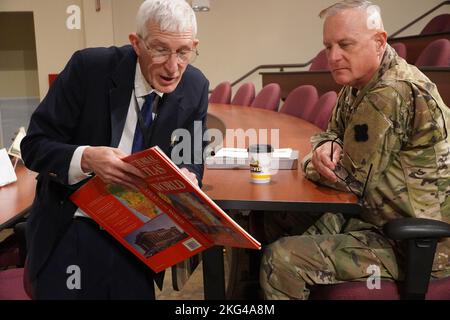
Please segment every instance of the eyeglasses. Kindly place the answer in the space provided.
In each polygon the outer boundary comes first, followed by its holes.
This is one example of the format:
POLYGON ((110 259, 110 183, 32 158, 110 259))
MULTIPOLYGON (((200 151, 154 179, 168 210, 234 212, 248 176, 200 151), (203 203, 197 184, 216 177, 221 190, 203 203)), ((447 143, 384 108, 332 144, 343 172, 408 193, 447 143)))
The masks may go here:
POLYGON ((180 64, 188 64, 193 63, 199 54, 196 49, 181 49, 176 51, 172 51, 167 48, 159 46, 154 47, 148 46, 143 38, 139 36, 144 46, 148 52, 152 59, 154 63, 160 64, 164 63, 169 60, 170 57, 175 53, 177 57, 177 62, 180 64))
MULTIPOLYGON (((360 202, 363 201, 368 180, 370 176, 373 164, 371 164, 364 184, 359 181, 342 165, 338 163, 333 171, 338 179, 345 183, 348 190, 358 198, 360 202), (361 193, 354 190, 362 190, 361 193)), ((333 161, 333 146, 337 139, 333 139, 331 146, 331 161, 333 161)))

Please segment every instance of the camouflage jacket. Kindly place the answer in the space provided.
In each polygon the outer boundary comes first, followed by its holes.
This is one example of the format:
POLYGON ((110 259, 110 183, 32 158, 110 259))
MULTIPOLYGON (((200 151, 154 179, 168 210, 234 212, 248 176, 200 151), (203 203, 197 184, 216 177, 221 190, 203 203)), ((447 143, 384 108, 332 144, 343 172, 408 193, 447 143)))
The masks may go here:
MULTIPOLYGON (((435 85, 414 66, 408 64, 388 45, 379 69, 370 82, 355 95, 353 87, 345 86, 340 93, 336 106, 326 132, 314 136, 311 140, 313 150, 325 142, 333 140, 344 148, 340 164, 348 172, 351 189, 356 193, 363 196, 364 206, 362 217, 365 221, 380 227, 388 220, 400 217, 417 217, 428 218, 450 222, 450 139, 448 135, 450 126, 450 110, 444 103, 435 85)), ((303 168, 307 177, 317 182, 340 189, 348 190, 347 184, 340 182, 335 184, 325 181, 313 168, 310 154, 303 160, 303 168)), ((448 254, 444 256, 442 262, 450 265, 448 254)))

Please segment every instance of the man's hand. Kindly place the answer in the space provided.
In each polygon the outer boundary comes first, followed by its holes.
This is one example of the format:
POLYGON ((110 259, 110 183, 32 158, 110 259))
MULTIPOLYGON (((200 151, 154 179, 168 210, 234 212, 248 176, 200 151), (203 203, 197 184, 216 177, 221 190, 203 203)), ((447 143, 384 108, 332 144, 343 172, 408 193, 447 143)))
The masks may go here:
POLYGON ((181 168, 180 171, 192 182, 198 186, 198 181, 196 175, 185 168, 181 168))
POLYGON ((98 176, 106 183, 110 183, 123 185, 133 189, 146 186, 144 179, 145 175, 142 171, 131 165, 121 160, 123 158, 127 156, 127 154, 123 153, 120 149, 108 147, 89 147, 84 150, 81 160, 81 167, 84 172, 93 172, 98 176))
POLYGON ((330 181, 334 183, 338 180, 333 170, 335 169, 336 165, 340 159, 341 154, 342 150, 341 146, 337 143, 333 143, 333 154, 331 157, 331 148, 333 142, 329 141, 317 148, 314 152, 311 160, 314 167, 318 173, 330 181))

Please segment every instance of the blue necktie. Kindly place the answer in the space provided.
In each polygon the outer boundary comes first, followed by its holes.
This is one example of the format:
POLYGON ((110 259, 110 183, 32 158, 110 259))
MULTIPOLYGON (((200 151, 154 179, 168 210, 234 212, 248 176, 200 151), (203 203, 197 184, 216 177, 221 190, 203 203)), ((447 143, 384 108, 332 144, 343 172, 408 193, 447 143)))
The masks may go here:
POLYGON ((152 104, 155 93, 154 93, 149 94, 144 97, 145 101, 138 116, 138 120, 136 126, 135 133, 133 141, 132 149, 132 153, 140 151, 148 147, 144 145, 144 139, 141 131, 147 132, 151 125, 152 121, 152 104), (140 125, 140 114, 142 116, 141 120, 143 120, 140 125))

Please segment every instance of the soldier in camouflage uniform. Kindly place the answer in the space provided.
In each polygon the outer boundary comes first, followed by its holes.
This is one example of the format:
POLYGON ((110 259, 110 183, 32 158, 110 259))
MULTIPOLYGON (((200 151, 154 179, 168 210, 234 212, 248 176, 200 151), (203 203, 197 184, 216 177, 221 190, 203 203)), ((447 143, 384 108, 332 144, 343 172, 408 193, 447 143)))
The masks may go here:
MULTIPOLYGON (((321 13, 321 17, 325 16, 324 37, 330 68, 336 82, 343 85, 327 131, 311 138, 313 152, 303 160, 303 169, 308 179, 338 189, 351 191, 363 199, 363 212, 359 219, 353 218, 346 220, 341 214, 325 214, 302 235, 282 238, 266 248, 262 261, 260 279, 266 299, 307 299, 309 295, 308 286, 319 284, 332 284, 350 281, 365 281, 370 274, 368 267, 372 265, 379 267, 381 277, 388 279, 402 279, 403 256, 402 249, 382 235, 380 227, 389 220, 405 217, 430 218, 450 223, 450 139, 448 132, 450 125, 450 109, 445 105, 433 83, 415 67, 408 64, 387 44, 379 9, 368 1, 354 0, 335 4, 321 13)), ((448 239, 438 243, 432 273, 433 277, 450 276, 450 244, 448 239)))

